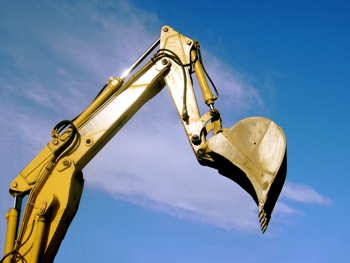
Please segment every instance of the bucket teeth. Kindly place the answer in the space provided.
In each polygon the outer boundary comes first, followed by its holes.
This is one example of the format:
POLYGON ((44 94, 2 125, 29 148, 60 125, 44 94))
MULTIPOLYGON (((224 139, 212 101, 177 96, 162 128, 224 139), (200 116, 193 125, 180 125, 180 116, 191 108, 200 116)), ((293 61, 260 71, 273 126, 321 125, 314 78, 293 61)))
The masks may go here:
POLYGON ((259 209, 260 210, 259 215, 259 219, 262 233, 264 233, 266 230, 268 226, 269 220, 271 218, 269 218, 264 210, 264 208, 261 208, 261 210, 259 209))

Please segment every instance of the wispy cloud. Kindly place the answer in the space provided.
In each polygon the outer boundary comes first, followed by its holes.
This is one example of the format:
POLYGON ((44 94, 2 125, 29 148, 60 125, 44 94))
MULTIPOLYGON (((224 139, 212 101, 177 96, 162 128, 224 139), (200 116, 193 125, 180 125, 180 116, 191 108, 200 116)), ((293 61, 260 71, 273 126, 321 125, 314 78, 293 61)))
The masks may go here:
POLYGON ((298 210, 293 208, 286 204, 281 201, 279 201, 276 205, 274 209, 274 213, 278 216, 283 217, 295 214, 300 215, 304 214, 302 212, 298 210))
MULTIPOLYGON (((135 129, 141 122, 144 115, 140 114, 127 125, 86 169, 85 174, 88 186, 102 188, 112 194, 115 198, 128 200, 138 204, 182 218, 213 224, 223 228, 247 230, 258 227, 257 210, 253 201, 248 195, 233 182, 221 176, 215 170, 205 167, 201 167, 197 162, 188 144, 187 139, 184 135, 179 121, 175 119, 167 120, 168 116, 158 115, 157 122, 150 126, 145 125, 140 129, 135 129)), ((151 103, 158 104, 157 100, 151 103)))
POLYGON ((332 204, 332 202, 330 198, 320 195, 316 190, 309 186, 305 185, 292 183, 290 182, 286 182, 281 195, 283 197, 297 202, 308 203, 312 203, 324 205, 328 205, 332 204))
POLYGON ((205 65, 213 80, 215 80, 215 84, 219 90, 220 100, 222 100, 220 105, 222 105, 227 110, 231 111, 231 113, 239 113, 253 109, 262 109, 264 106, 264 102, 259 93, 258 89, 246 80, 245 74, 239 71, 234 69, 229 65, 225 63, 208 52, 204 52, 205 57, 204 59, 205 65))
MULTIPOLYGON (((36 44, 13 48, 11 53, 15 62, 15 69, 21 72, 17 78, 8 71, 0 81, 7 87, 6 92, 16 95, 18 99, 9 101, 2 105, 1 111, 5 113, 0 121, 5 124, 2 129, 8 140, 44 144, 43 139, 49 137, 51 126, 47 124, 50 116, 62 116, 78 114, 94 96, 110 75, 121 73, 133 63, 158 36, 160 24, 155 15, 138 10, 125 1, 103 4, 99 3, 99 8, 90 3, 79 8, 67 3, 60 8, 54 3, 42 4, 41 10, 51 10, 43 13, 43 20, 30 27, 30 41, 36 44), (27 109, 34 103, 41 111, 32 112, 27 109), (32 80, 28 81, 23 80, 23 75, 32 80), (12 112, 6 112, 10 107, 12 112)), ((238 229, 244 231, 259 228, 256 205, 247 193, 233 182, 221 176, 213 169, 199 166, 192 152, 169 95, 164 91, 144 107, 118 134, 87 167, 85 171, 87 186, 101 189, 108 192, 116 198, 130 201, 178 217, 215 225, 227 229, 238 229)), ((204 60, 208 71, 219 89, 223 118, 231 118, 232 112, 243 112, 255 107, 263 107, 264 103, 257 89, 234 69, 206 51, 204 60)), ((328 203, 325 199, 309 187, 287 184, 283 194, 287 198, 297 201, 308 200, 318 203, 328 203), (296 189, 301 192, 303 197, 296 195, 296 189)), ((279 204, 279 211, 283 214, 294 213, 293 209, 279 204)), ((9 160, 17 154, 13 151, 9 157, 3 152, 3 160, 9 160)))

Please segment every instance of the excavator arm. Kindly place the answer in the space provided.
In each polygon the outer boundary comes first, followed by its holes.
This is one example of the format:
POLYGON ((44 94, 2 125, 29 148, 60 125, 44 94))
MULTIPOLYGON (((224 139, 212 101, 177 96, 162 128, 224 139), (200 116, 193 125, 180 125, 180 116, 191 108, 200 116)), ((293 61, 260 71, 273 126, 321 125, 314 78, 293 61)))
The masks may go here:
POLYGON ((213 106, 218 94, 213 94, 207 82, 208 77, 204 69, 200 54, 199 43, 180 34, 168 26, 164 26, 161 31, 161 37, 119 78, 110 78, 96 98, 82 113, 72 120, 59 122, 51 133, 53 138, 33 160, 11 183, 9 193, 15 197, 15 204, 6 215, 8 224, 4 256, 1 262, 52 262, 78 208, 84 183, 82 171, 87 164, 143 105, 167 86, 169 90, 193 151, 200 164, 217 169, 220 173, 236 182, 251 195, 258 207, 258 213, 263 233, 266 229, 273 209, 283 185, 286 174, 286 140, 282 129, 270 120, 262 117, 252 117, 240 121, 230 128, 222 128, 219 110, 213 106), (198 82, 204 101, 208 106, 208 113, 200 114, 192 82, 193 72, 198 82), (21 202, 26 195, 27 199, 20 220, 21 202), (149 62, 144 61, 150 57, 149 62))

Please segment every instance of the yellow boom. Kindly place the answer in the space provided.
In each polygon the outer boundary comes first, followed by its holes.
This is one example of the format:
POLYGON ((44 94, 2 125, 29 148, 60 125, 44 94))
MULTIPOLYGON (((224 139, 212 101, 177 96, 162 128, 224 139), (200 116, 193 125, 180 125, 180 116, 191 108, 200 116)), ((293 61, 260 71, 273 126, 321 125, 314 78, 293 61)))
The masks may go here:
POLYGON ((167 85, 172 97, 190 144, 199 163, 216 169, 223 175, 236 182, 251 195, 258 207, 258 214, 262 230, 266 230, 275 204, 280 193, 286 176, 286 140, 282 129, 270 120, 262 117, 251 117, 240 121, 230 128, 222 128, 219 110, 213 106, 218 96, 213 94, 207 81, 208 77, 205 71, 200 54, 199 43, 180 34, 168 26, 161 28, 161 36, 130 68, 121 78, 110 78, 100 93, 87 109, 74 119, 59 122, 52 132, 52 139, 44 148, 19 174, 10 184, 10 194, 15 197, 15 206, 8 211, 7 218, 8 224, 4 256, 1 262, 52 262, 78 208, 84 184, 82 170, 87 164, 143 105, 167 85), (203 100, 208 106, 208 112, 200 115, 190 75, 194 72, 201 89, 203 100), (28 196, 23 211, 20 222, 21 203, 24 196, 28 196), (150 56, 149 62, 144 61, 150 56))

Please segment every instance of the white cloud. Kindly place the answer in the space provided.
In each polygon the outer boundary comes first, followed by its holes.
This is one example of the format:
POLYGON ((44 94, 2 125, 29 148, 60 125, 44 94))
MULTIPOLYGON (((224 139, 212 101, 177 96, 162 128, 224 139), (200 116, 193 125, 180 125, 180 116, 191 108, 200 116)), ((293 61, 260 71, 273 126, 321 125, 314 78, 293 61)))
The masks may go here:
POLYGON ((250 110, 253 108, 258 108, 262 109, 264 107, 264 103, 262 99, 259 94, 259 91, 248 82, 244 74, 234 69, 229 65, 221 61, 208 52, 204 52, 205 57, 203 59, 208 72, 214 81, 219 91, 219 97, 221 105, 233 113, 239 113, 250 110))
MULTIPOLYGON (((102 188, 112 194, 115 198, 127 200, 181 218, 189 219, 212 224, 229 229, 234 228, 248 231, 258 227, 257 209, 253 200, 233 182, 219 175, 217 171, 210 168, 200 166, 197 161, 187 141, 179 120, 175 118, 170 118, 165 114, 159 114, 156 120, 152 121, 150 125, 142 121, 144 114, 149 110, 145 109, 130 122, 92 162, 84 172, 88 186, 102 188), (145 126, 138 128, 140 123, 145 126)), ((165 104, 161 97, 150 103, 157 106, 165 104)), ((172 103, 168 97, 167 102, 172 103)))
POLYGON ((278 203, 277 201, 275 208, 274 207, 274 212, 277 216, 286 217, 284 216, 289 216, 295 214, 303 215, 301 214, 303 213, 287 205, 281 201, 280 201, 278 203))
POLYGON ((327 197, 325 197, 319 194, 316 190, 311 187, 306 185, 296 184, 290 182, 286 182, 282 191, 281 196, 287 199, 289 199, 298 202, 309 203, 313 203, 325 205, 329 205, 333 202, 327 197))
MULTIPOLYGON (((6 123, 4 130, 13 128, 16 132, 5 132, 9 140, 18 139, 43 146, 51 131, 45 111, 55 111, 52 115, 61 116, 78 112, 98 91, 99 87, 96 83, 104 84, 110 75, 121 73, 132 64, 157 37, 155 26, 159 27, 159 22, 154 14, 147 13, 130 6, 127 1, 112 2, 112 12, 102 12, 90 4, 78 9, 66 3, 66 8, 53 8, 46 26, 43 22, 37 27, 31 28, 33 43, 38 43, 44 47, 42 51, 33 45, 22 49, 33 48, 24 52, 19 50, 21 60, 26 67, 21 67, 29 78, 34 73, 33 78, 28 82, 16 78, 1 80, 5 85, 14 84, 18 89, 7 89, 20 97, 21 101, 8 101, 2 111, 12 107, 13 112, 7 112, 1 123, 6 123), (34 67, 28 66, 30 54, 45 51, 46 58, 41 55, 34 67), (43 109, 39 116, 26 110, 28 103, 34 103, 43 109), (52 63, 38 63, 43 61, 52 63)), ((213 169, 199 166, 191 150, 170 97, 164 90, 136 115, 89 165, 84 172, 88 186, 103 189, 116 198, 127 200, 155 210, 164 212, 180 218, 189 219, 211 224, 228 229, 237 229, 245 231, 259 228, 256 205, 249 195, 233 182, 221 176, 213 169)), ((203 57, 207 70, 219 89, 223 120, 233 112, 247 111, 252 107, 263 107, 263 101, 255 88, 233 69, 206 51, 203 57)), ((294 194, 292 184, 287 184, 284 196, 293 200, 300 201, 294 194)), ((308 200, 324 200, 305 186, 301 192, 309 195, 308 200)), ((283 214, 293 213, 293 209, 281 204, 278 211, 283 214)))

